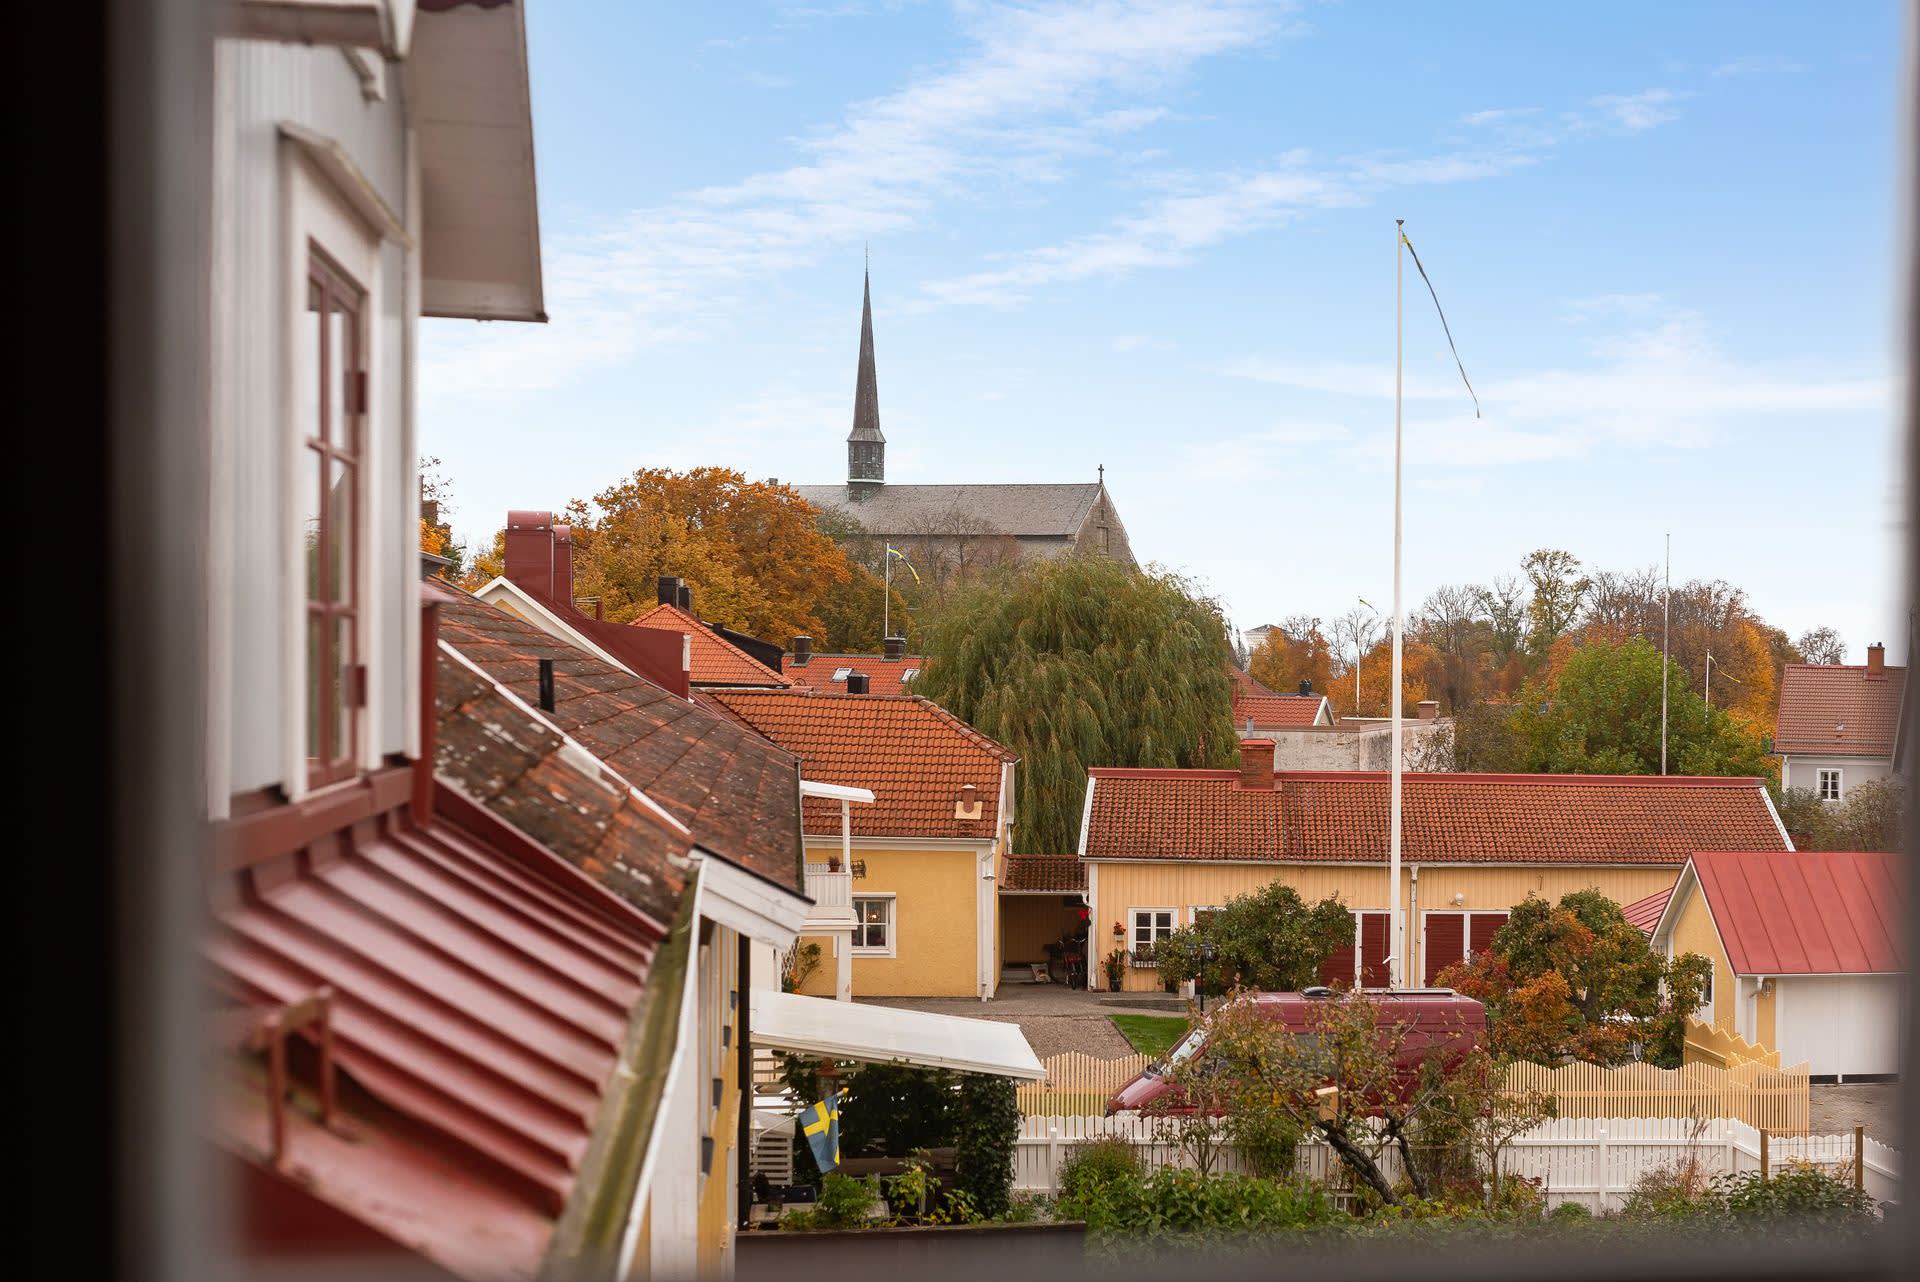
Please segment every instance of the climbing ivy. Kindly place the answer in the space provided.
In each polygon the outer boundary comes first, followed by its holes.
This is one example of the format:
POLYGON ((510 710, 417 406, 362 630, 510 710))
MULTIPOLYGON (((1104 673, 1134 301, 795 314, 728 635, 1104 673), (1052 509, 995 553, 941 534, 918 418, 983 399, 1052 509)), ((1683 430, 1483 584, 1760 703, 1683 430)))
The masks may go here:
POLYGON ((958 1106, 955 1111, 957 1176, 963 1192, 971 1198, 973 1212, 981 1219, 998 1219, 1009 1212, 1014 1160, 1021 1118, 1014 1083, 1007 1077, 967 1074, 960 1078, 958 1106))

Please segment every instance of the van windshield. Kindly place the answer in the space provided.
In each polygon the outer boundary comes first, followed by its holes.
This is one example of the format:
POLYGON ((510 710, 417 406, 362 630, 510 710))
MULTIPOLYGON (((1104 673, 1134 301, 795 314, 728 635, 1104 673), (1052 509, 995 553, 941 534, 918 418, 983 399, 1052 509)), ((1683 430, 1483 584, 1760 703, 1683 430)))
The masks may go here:
POLYGON ((1182 1039, 1167 1056, 1165 1063, 1161 1066, 1163 1070, 1172 1069, 1189 1059, 1198 1051, 1204 1040, 1204 1029, 1194 1028, 1182 1039))

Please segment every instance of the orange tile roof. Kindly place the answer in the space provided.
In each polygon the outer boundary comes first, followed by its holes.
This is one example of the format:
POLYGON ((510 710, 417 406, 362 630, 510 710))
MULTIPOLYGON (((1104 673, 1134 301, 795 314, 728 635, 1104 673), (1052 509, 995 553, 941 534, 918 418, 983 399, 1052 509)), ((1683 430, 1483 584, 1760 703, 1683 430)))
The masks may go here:
POLYGON ((1087 885, 1085 866, 1075 855, 1022 855, 1007 857, 1000 889, 1004 891, 1073 893, 1086 891, 1087 885))
POLYGON ((1774 739, 1776 752, 1789 754, 1812 753, 1841 756, 1892 757, 1907 669, 1888 665, 1882 674, 1870 674, 1865 666, 1789 664, 1783 669, 1774 739))
POLYGON ((869 679, 869 695, 896 695, 910 692, 911 680, 903 683, 902 678, 907 672, 914 672, 916 681, 928 665, 924 656, 907 655, 899 659, 890 659, 877 655, 822 654, 815 652, 806 664, 796 664, 791 655, 787 656, 783 676, 795 685, 827 692, 845 692, 845 679, 834 680, 836 672, 848 669, 866 674, 869 679))
POLYGON ((678 631, 690 637, 691 680, 693 684, 712 687, 784 687, 789 683, 781 675, 715 633, 691 614, 675 605, 663 602, 631 622, 629 626, 678 631))
MULTIPOLYGON (((1760 781, 1748 778, 1407 773, 1404 777, 1403 861, 1448 863, 1681 864, 1696 850, 1788 848, 1760 781)), ((1384 862, 1388 852, 1389 777, 1385 772, 1277 772, 1273 789, 1243 788, 1238 770, 1095 769, 1085 848, 1088 859, 1308 862, 1384 862)))
POLYGON ((1326 701, 1323 695, 1243 695, 1236 688, 1232 701, 1232 711, 1235 724, 1243 727, 1250 717, 1256 728, 1303 728, 1318 724, 1321 711, 1326 701))
MULTIPOLYGON (((1017 759, 1013 753, 928 700, 911 696, 825 694, 807 690, 775 691, 718 691, 715 696, 779 746, 799 756, 804 780, 871 789, 876 802, 850 806, 854 836, 992 839, 999 809, 1001 766, 1017 759), (954 813, 960 787, 972 783, 983 809, 979 820, 958 820, 954 813)), ((804 829, 811 834, 838 834, 841 825, 837 802, 808 798, 804 804, 804 829)))

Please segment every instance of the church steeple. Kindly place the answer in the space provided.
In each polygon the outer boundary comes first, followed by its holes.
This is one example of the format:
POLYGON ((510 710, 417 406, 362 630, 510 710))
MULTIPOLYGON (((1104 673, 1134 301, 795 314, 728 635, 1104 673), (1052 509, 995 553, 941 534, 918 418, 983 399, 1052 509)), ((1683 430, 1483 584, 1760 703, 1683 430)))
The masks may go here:
POLYGON ((884 484, 885 438, 880 429, 871 310, 870 278, 863 272, 863 308, 853 422, 848 439, 848 485, 862 488, 884 484))

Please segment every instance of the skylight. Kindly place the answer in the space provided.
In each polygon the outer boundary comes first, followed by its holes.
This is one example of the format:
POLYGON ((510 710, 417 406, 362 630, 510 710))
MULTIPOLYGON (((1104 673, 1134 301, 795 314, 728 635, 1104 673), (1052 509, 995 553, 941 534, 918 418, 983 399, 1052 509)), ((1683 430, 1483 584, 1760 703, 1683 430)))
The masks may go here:
POLYGON ((910 668, 902 671, 900 678, 900 683, 904 685, 914 680, 919 673, 919 669, 915 668, 910 668))
POLYGON ((851 674, 854 668, 848 667, 839 667, 833 673, 832 680, 836 682, 844 682, 851 674))

